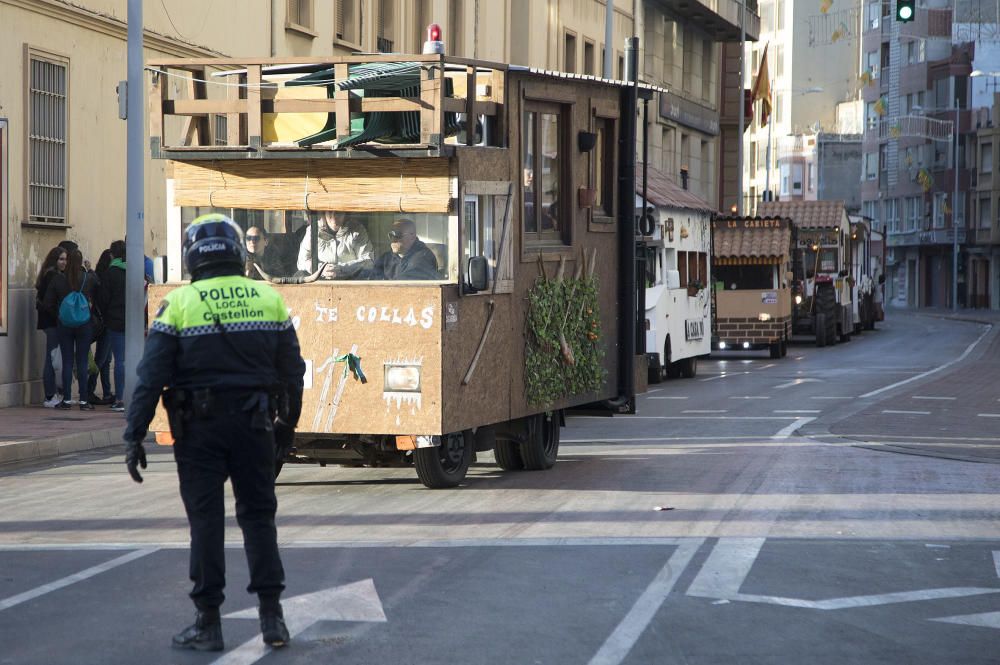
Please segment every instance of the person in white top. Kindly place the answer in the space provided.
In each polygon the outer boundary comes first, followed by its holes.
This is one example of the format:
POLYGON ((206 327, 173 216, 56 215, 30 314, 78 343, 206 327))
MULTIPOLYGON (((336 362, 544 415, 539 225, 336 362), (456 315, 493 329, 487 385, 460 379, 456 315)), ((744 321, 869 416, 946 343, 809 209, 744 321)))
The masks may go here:
MULTIPOLYGON (((344 214, 334 211, 324 211, 317 223, 317 262, 324 266, 320 275, 321 279, 351 279, 356 277, 359 272, 371 269, 374 264, 374 251, 366 229, 361 223, 345 219, 344 214)), ((298 254, 297 267, 301 271, 312 272, 312 240, 310 227, 303 237, 298 254)))

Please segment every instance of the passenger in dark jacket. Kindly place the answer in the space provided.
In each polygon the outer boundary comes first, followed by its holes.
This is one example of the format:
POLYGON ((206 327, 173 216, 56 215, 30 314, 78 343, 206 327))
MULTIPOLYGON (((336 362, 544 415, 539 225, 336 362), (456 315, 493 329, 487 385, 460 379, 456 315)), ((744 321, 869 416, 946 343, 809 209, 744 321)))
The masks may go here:
MULTIPOLYGON (((82 325, 70 328, 59 321, 57 328, 63 364, 62 372, 64 395, 64 400, 55 407, 61 409, 69 409, 74 365, 76 366, 81 410, 93 410, 94 406, 87 401, 88 355, 93 329, 93 323, 91 319, 82 325)), ((99 284, 96 274, 85 270, 83 266, 83 257, 79 250, 69 251, 67 267, 64 273, 54 274, 46 290, 43 302, 43 308, 58 321, 60 307, 65 297, 73 291, 80 291, 92 304, 99 284)))
POLYGON ((45 406, 51 408, 63 400, 57 398, 56 378, 52 358, 52 351, 59 347, 57 327, 59 321, 44 306, 44 299, 49 285, 54 274, 61 273, 65 270, 68 258, 67 251, 63 248, 58 246, 50 250, 42 265, 35 283, 36 295, 37 329, 44 331, 46 339, 46 349, 43 370, 43 384, 45 396, 45 406))
POLYGON ((381 255, 368 275, 370 279, 399 280, 434 280, 439 278, 437 261, 432 251, 421 241, 417 238, 415 222, 406 218, 399 218, 388 233, 391 250, 381 255))
POLYGON ((125 256, 126 246, 123 240, 113 241, 109 250, 111 258, 109 267, 101 276, 101 286, 99 292, 99 305, 103 315, 109 349, 114 359, 114 399, 112 410, 123 411, 124 383, 125 312, 126 304, 126 267, 125 256))

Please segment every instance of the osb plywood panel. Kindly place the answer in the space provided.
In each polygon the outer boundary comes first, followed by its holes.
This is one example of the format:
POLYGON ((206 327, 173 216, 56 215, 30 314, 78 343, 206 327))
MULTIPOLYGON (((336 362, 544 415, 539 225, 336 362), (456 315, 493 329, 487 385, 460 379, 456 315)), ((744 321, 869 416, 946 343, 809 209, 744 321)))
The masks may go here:
POLYGON ((462 181, 510 181, 511 153, 518 152, 507 148, 469 147, 458 147, 456 151, 458 158, 458 175, 462 181))
MULTIPOLYGON (((574 195, 571 224, 572 247, 566 255, 564 275, 573 277, 584 251, 589 257, 596 249, 597 255, 595 274, 599 282, 601 341, 604 347, 605 386, 598 392, 570 397, 551 408, 562 408, 616 396, 618 380, 618 305, 617 284, 619 269, 617 234, 588 232, 589 209, 579 207, 574 195)), ((595 85, 584 88, 577 83, 525 81, 526 77, 510 74, 507 80, 513 94, 509 97, 517 100, 518 112, 511 111, 510 121, 519 125, 511 129, 510 146, 520 146, 520 120, 523 116, 522 86, 526 83, 532 98, 550 98, 556 100, 577 100, 568 113, 571 123, 569 134, 574 138, 572 149, 566 154, 571 166, 570 193, 589 182, 589 154, 576 150, 575 139, 577 132, 591 127, 591 105, 605 103, 618 107, 618 91, 595 85)), ((513 331, 522 331, 527 313, 526 294, 541 276, 537 261, 537 250, 522 245, 521 232, 513 233, 515 243, 516 271, 511 313, 513 331)), ((526 403, 524 380, 524 338, 520 333, 511 348, 511 418, 521 417, 538 411, 526 403)), ((515 192, 515 205, 512 210, 512 222, 519 231, 522 227, 523 193, 519 186, 515 192)), ((546 251, 544 265, 550 279, 555 275, 558 265, 555 254, 546 251)), ((520 173, 519 150, 508 150, 511 173, 520 173)))
MULTIPOLYGON (((275 285, 284 298, 297 333, 307 367, 299 433, 399 434, 441 434, 441 340, 442 328, 441 287, 437 285, 419 285, 412 283, 389 284, 275 285), (395 393, 384 390, 384 370, 386 363, 420 366, 421 390, 417 393, 395 393), (345 375, 346 364, 336 358, 348 353, 358 355, 368 382, 363 384, 349 372, 345 375)), ((152 431, 167 430, 166 418, 158 412, 152 431)), ((150 296, 155 303, 168 288, 155 286, 150 296)))
POLYGON ((510 388, 512 374, 518 371, 515 359, 522 355, 522 327, 513 326, 511 316, 512 294, 458 296, 456 287, 449 287, 444 294, 445 322, 443 336, 443 356, 445 360, 442 379, 444 407, 443 430, 455 432, 474 427, 510 420, 510 388), (474 359, 487 323, 491 299, 494 303, 493 319, 482 351, 467 385, 461 385, 474 359))
POLYGON ((449 160, 445 158, 360 160, 340 159, 310 160, 238 160, 207 162, 176 162, 174 168, 176 204, 183 206, 203 206, 285 210, 335 210, 365 212, 447 212, 452 194, 449 160))

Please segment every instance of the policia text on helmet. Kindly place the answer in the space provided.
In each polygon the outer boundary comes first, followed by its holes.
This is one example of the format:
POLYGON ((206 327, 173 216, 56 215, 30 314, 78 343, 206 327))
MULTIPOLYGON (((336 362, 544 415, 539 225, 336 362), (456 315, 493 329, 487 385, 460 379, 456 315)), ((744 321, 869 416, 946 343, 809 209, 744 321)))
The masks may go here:
POLYGON ((282 646, 290 640, 279 599, 285 587, 275 525, 276 501, 274 487, 276 463, 291 445, 300 412, 305 368, 295 331, 281 296, 265 283, 242 276, 245 254, 242 231, 231 219, 218 213, 197 217, 186 230, 183 253, 193 281, 170 292, 161 303, 149 330, 125 432, 127 469, 136 482, 144 481, 138 469, 147 467, 143 441, 161 395, 168 412, 181 495, 191 528, 191 597, 198 611, 194 623, 173 637, 173 647, 209 651, 224 649, 220 611, 224 598, 224 482, 230 478, 236 498, 236 516, 243 533, 250 575, 249 592, 257 594, 263 642, 273 647, 282 646))

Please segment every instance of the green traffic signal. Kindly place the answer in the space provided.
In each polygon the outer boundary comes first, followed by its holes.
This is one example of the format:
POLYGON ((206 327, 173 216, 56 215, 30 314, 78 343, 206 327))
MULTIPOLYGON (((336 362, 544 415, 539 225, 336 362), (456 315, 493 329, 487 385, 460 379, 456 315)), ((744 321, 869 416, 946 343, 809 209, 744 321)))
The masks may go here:
POLYGON ((915 0, 897 0, 896 7, 896 17, 898 22, 909 22, 914 19, 915 9, 915 0))

